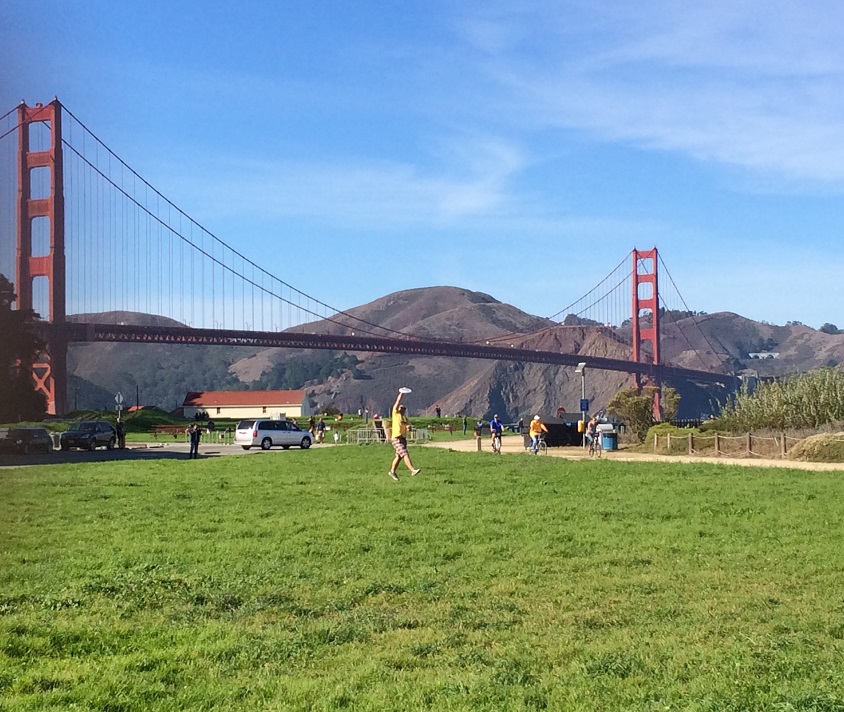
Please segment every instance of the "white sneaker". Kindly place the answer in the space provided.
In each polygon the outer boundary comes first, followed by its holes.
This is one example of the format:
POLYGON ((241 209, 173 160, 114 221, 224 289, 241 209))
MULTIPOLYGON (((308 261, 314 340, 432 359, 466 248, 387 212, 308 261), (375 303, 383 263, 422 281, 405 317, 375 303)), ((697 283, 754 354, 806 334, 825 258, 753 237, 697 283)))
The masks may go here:
POLYGON ((388 474, 388 476, 392 478, 395 481, 399 481, 399 477, 398 476, 395 472, 391 471, 389 471, 388 474))
POLYGON ((421 470, 421 468, 416 468, 411 471, 411 476, 416 476, 421 470))

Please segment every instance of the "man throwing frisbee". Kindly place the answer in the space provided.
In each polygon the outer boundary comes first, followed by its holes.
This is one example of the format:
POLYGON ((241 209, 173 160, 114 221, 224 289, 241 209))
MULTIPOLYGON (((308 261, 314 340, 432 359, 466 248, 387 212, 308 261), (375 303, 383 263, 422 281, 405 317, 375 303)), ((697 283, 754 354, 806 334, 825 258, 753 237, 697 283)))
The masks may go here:
POLYGON ((402 397, 411 390, 406 388, 400 388, 397 397, 392 409, 391 433, 392 443, 396 453, 391 465, 388 475, 395 481, 399 480, 396 469, 402 459, 409 470, 412 476, 417 475, 421 470, 414 467, 407 450, 406 434, 409 428, 409 423, 406 416, 406 408, 402 403, 402 397))

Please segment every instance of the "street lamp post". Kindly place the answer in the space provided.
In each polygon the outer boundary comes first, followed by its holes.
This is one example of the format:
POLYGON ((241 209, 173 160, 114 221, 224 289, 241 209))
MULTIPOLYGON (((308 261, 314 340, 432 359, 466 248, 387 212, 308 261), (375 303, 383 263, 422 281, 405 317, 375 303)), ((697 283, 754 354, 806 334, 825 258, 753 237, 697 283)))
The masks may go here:
POLYGON ((586 409, 584 406, 586 405, 586 395, 585 374, 586 362, 579 362, 575 370, 575 373, 581 375, 581 413, 583 426, 582 441, 582 446, 585 447, 585 443, 586 409))

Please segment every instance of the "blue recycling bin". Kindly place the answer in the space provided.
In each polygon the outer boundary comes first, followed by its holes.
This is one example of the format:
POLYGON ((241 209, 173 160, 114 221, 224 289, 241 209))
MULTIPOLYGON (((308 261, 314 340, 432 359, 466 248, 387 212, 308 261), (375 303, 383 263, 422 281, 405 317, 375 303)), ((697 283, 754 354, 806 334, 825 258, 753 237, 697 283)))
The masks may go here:
POLYGON ((602 432, 602 448, 606 451, 614 451, 618 449, 618 433, 614 431, 602 432))

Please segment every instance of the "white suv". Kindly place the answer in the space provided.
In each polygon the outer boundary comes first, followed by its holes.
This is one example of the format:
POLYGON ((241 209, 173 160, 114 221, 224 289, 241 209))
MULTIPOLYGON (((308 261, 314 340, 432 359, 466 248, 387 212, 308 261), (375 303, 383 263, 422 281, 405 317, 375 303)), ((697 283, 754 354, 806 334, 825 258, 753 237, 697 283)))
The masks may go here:
POLYGON ((240 421, 237 425, 234 442, 245 450, 255 447, 260 447, 264 450, 268 450, 273 446, 281 446, 284 450, 294 445, 306 449, 312 445, 312 434, 303 430, 288 420, 251 419, 240 421))

